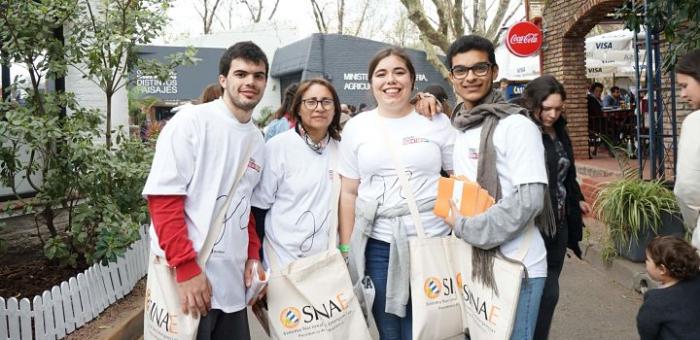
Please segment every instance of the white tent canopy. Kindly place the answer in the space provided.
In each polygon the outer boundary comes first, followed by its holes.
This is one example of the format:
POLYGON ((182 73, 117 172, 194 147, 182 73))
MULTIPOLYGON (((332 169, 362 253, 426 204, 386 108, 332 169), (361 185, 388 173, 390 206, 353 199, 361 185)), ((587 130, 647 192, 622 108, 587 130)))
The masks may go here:
MULTIPOLYGON (((587 38, 585 42, 586 50, 586 60, 587 76, 590 78, 598 78, 615 76, 626 77, 635 77, 635 69, 634 32, 627 30, 619 30, 587 38)), ((645 50, 640 50, 640 68, 643 70, 645 66, 645 50)), ((641 40, 645 39, 645 32, 639 32, 636 39, 641 40)))
POLYGON ((498 78, 506 78, 509 80, 531 80, 540 76, 539 54, 528 57, 518 57, 510 53, 505 45, 506 44, 500 44, 495 51, 496 60, 499 67, 499 74, 498 78))

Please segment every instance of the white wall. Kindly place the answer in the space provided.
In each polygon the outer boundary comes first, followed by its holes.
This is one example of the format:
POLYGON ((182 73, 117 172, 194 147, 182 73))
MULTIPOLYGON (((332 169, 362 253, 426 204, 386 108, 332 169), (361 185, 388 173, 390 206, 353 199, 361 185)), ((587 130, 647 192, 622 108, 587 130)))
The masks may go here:
MULTIPOLYGON (((71 67, 70 67, 65 78, 66 86, 66 91, 74 93, 77 101, 81 107, 92 109, 99 109, 104 121, 106 118, 107 107, 106 102, 106 96, 102 89, 89 79, 82 78, 82 73, 71 67)), ((128 103, 126 90, 122 88, 113 95, 112 100, 112 118, 111 116, 112 129, 115 130, 122 126, 123 131, 128 132, 128 103)), ((69 116, 72 113, 68 111, 69 116)), ((103 123, 103 131, 105 125, 103 123)))
MULTIPOLYGON (((80 106, 91 109, 99 109, 105 122, 106 119, 107 106, 106 103, 106 96, 99 86, 89 79, 83 78, 83 74, 73 67, 69 67, 65 78, 66 92, 71 92, 75 94, 76 99, 80 106)), ((125 133, 128 132, 128 102, 126 89, 122 88, 113 95, 112 100, 111 124, 113 130, 121 128, 125 133)), ((91 5, 95 8, 101 7, 102 0, 90 0, 91 5)), ((70 34, 70 26, 66 25, 65 30, 66 40, 70 34)), ((103 132, 106 125, 103 123, 103 132)), ((72 114, 69 109, 68 114, 72 114)))

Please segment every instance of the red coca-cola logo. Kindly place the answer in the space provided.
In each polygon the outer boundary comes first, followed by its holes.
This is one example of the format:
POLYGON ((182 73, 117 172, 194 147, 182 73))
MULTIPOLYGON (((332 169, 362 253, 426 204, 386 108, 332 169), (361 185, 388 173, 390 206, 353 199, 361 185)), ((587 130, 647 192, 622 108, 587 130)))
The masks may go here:
POLYGON ((520 22, 513 25, 508 29, 505 40, 506 46, 511 53, 520 57, 527 57, 537 52, 542 45, 542 32, 537 26, 530 22, 524 21, 526 22, 520 22))

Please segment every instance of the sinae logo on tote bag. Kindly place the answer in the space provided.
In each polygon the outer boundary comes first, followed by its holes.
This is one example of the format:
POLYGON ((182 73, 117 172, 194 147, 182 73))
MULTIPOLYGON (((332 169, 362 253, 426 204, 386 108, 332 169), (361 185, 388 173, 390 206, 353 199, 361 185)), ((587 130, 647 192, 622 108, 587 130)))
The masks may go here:
POLYGON ((461 288, 460 293, 462 300, 462 311, 465 327, 469 329, 472 340, 490 340, 509 339, 512 332, 518 300, 521 280, 522 268, 507 262, 498 264, 494 266, 514 266, 505 270, 494 268, 494 272, 499 288, 498 294, 493 290, 471 280, 468 273, 466 281, 461 273, 457 273, 457 282, 461 288))
MULTIPOLYGON (((477 323, 485 325, 485 328, 491 328, 497 324, 503 313, 503 306, 499 305, 498 300, 494 298, 493 291, 483 297, 482 291, 473 289, 472 284, 468 284, 463 280, 462 273, 457 273, 456 280, 457 285, 461 291, 459 292, 463 300, 464 308, 469 310, 470 317, 477 323)), ((471 279, 467 282, 471 283, 471 279)))
POLYGON ((460 312, 458 286, 452 274, 453 270, 448 264, 443 247, 450 238, 423 238, 419 237, 410 241, 410 256, 411 266, 410 270, 413 326, 413 338, 418 339, 444 339, 462 334, 464 330, 460 312))
POLYGON ((315 306, 310 304, 305 305, 300 308, 294 307, 287 307, 283 308, 280 314, 280 323, 287 329, 291 331, 299 329, 304 325, 309 325, 312 330, 315 322, 327 322, 332 325, 337 320, 341 319, 346 315, 344 313, 350 308, 349 301, 342 293, 337 293, 334 299, 329 299, 327 303, 323 303, 319 306, 315 306))
POLYGON ((195 339, 198 327, 199 317, 195 318, 190 314, 182 314, 178 299, 169 298, 178 294, 176 285, 173 278, 174 276, 173 270, 159 258, 151 253, 150 258, 145 300, 144 323, 144 339, 172 340, 195 339))

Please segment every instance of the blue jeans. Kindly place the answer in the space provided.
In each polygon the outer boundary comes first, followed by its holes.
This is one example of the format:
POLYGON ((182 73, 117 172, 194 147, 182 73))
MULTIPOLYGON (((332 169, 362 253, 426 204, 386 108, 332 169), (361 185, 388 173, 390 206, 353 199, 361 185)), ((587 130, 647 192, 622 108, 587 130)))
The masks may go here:
POLYGON ((376 293, 373 306, 372 311, 379 333, 381 340, 412 340, 412 316, 411 303, 410 298, 407 305, 406 317, 402 318, 385 312, 386 300, 386 292, 388 265, 389 261, 390 244, 385 242, 370 238, 368 241, 365 252, 366 273, 371 279, 374 285, 376 293))
POLYGON ((546 279, 545 277, 524 279, 523 278, 521 286, 514 327, 510 340, 532 340, 534 335, 540 303, 546 279))

